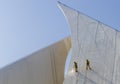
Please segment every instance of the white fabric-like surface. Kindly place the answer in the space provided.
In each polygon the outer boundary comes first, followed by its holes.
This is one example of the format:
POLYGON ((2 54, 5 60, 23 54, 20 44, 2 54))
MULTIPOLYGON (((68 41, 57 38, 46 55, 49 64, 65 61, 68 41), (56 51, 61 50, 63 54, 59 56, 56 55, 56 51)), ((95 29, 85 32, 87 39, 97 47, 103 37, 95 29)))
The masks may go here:
POLYGON ((66 6, 60 3, 59 4, 60 8, 61 8, 64 13, 64 14, 67 19, 71 29, 72 45, 72 56, 70 64, 69 71, 68 72, 72 70, 74 61, 77 61, 78 63, 79 72, 77 78, 73 77, 74 73, 71 77, 71 75, 66 76, 64 83, 64 84, 119 84, 120 82, 120 60, 119 62, 120 56, 120 32, 113 29, 108 26, 104 25, 104 24, 89 17, 81 13, 66 6), (92 70, 91 71, 87 71, 86 68, 86 59, 88 59, 92 68, 92 70), (74 80, 78 81, 76 83, 73 83, 73 79, 74 80), (78 80, 77 79, 78 77, 78 80))

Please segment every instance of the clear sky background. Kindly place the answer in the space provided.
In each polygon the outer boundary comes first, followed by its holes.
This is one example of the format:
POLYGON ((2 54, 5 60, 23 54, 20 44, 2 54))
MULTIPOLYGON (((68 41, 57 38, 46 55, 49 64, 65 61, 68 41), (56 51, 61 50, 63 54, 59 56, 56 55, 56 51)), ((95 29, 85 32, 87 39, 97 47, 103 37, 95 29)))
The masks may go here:
MULTIPOLYGON (((4 67, 4 66, 9 64, 24 57, 29 55, 34 52, 58 41, 70 35, 70 32, 69 27, 65 19, 65 18, 60 10, 57 5, 57 1, 55 0, 0 0, 0 68, 4 67)), ((98 20, 118 30, 120 30, 120 0, 58 0, 65 4, 81 12, 85 13, 85 14, 98 20)))

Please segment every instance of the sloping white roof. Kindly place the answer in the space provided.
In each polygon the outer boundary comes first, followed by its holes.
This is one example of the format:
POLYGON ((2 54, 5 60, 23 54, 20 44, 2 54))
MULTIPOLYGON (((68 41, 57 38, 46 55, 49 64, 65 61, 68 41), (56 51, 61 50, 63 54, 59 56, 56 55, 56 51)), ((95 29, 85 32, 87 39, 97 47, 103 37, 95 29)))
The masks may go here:
POLYGON ((68 73, 64 81, 64 84, 119 84, 120 82, 120 32, 98 21, 89 17, 89 16, 83 14, 59 2, 59 6, 60 8, 63 12, 70 26, 71 31, 72 43, 72 56, 68 73), (72 72, 73 66, 73 62, 76 61, 77 61, 78 65, 78 73, 72 72), (86 60, 87 58, 90 62, 90 66, 92 67, 92 70, 86 70, 86 60))
POLYGON ((0 70, 0 84, 62 84, 62 83, 64 79, 64 67, 67 54, 71 46, 71 41, 70 37, 62 40, 47 47, 36 52, 27 57, 5 67, 0 70))

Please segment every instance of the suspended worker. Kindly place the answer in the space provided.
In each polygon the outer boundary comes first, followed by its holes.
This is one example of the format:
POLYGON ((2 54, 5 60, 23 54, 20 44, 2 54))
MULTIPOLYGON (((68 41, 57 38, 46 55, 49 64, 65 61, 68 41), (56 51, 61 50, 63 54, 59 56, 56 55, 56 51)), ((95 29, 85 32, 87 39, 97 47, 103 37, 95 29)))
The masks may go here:
POLYGON ((75 72, 78 72, 78 67, 77 62, 74 62, 74 66, 75 72))
POLYGON ((86 60, 86 70, 91 70, 90 63, 90 62, 87 58, 86 60))

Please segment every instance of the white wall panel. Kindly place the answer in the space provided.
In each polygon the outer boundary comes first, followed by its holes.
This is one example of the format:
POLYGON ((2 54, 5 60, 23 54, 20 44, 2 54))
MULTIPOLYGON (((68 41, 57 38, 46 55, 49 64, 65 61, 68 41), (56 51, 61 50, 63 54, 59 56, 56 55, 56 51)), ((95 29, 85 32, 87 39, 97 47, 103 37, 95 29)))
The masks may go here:
POLYGON ((104 24, 85 15, 73 9, 72 9, 61 3, 59 3, 59 5, 68 21, 70 25, 72 40, 72 56, 68 73, 64 81, 64 84, 119 84, 120 82, 120 61, 119 63, 120 55, 120 32, 111 28, 112 27, 107 26, 104 24), (75 60, 78 64, 78 73, 72 72, 74 62, 75 60), (86 59, 88 59, 92 68, 92 70, 86 70, 86 59))

